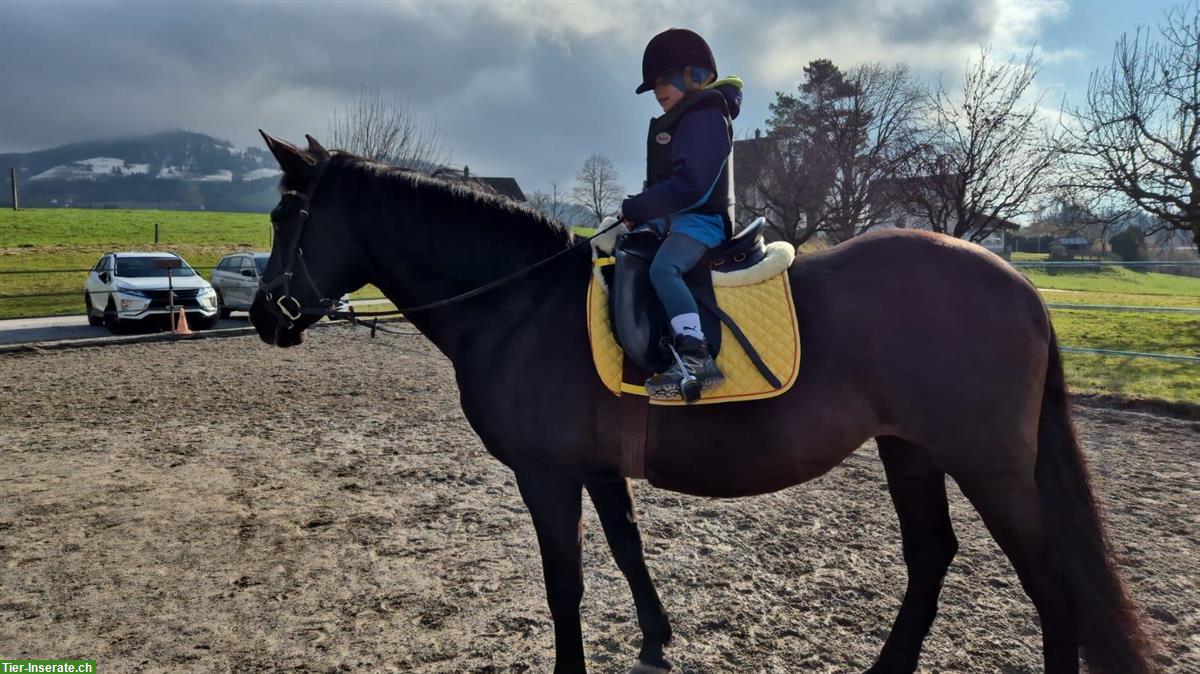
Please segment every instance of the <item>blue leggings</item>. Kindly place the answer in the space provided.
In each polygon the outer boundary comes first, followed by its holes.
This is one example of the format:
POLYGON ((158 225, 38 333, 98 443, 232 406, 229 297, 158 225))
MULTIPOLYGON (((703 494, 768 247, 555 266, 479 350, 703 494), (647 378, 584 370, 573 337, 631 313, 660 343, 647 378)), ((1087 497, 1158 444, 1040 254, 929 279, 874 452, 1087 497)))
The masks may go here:
POLYGON ((657 252, 649 270, 650 278, 655 290, 666 310, 668 318, 690 313, 698 313, 697 303, 682 277, 698 263, 709 249, 704 244, 680 232, 670 233, 657 252))

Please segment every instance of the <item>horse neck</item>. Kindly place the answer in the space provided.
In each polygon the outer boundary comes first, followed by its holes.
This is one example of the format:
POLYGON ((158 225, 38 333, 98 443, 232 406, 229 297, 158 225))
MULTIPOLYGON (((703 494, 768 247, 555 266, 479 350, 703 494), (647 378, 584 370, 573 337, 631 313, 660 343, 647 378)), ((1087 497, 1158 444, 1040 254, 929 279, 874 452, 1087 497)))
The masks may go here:
MULTIPOLYGON (((363 201, 353 225, 366 256, 367 281, 376 285, 398 307, 417 306, 455 297, 536 264, 568 247, 566 239, 536 220, 499 206, 470 198, 454 199, 441 192, 430 197, 395 192, 363 201)), ((412 313, 407 318, 456 364, 468 352, 482 345, 501 345, 520 323, 554 330, 553 322, 573 313, 560 307, 582 296, 587 281, 586 246, 545 266, 479 296, 436 309, 412 313)))

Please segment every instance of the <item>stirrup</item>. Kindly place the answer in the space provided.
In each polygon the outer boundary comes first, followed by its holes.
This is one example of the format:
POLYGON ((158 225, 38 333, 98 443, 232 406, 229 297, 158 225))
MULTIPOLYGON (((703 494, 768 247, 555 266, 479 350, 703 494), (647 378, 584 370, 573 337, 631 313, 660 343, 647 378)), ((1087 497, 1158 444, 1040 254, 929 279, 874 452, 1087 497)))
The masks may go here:
POLYGON ((689 370, 683 361, 672 341, 667 344, 669 350, 674 359, 676 364, 683 376, 677 384, 677 388, 680 398, 687 403, 691 403, 700 399, 702 391, 701 385, 694 373, 689 370))

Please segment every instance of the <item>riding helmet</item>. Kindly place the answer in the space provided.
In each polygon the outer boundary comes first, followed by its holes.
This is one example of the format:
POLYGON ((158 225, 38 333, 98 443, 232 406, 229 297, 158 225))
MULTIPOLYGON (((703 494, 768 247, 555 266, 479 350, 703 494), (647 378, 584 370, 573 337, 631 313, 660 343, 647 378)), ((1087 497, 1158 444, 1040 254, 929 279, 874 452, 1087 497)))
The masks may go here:
POLYGON ((658 77, 671 69, 681 69, 691 66, 702 66, 714 75, 718 74, 711 48, 701 36, 690 30, 673 28, 660 33, 652 38, 646 47, 643 57, 643 82, 636 89, 637 95, 652 90, 658 77))

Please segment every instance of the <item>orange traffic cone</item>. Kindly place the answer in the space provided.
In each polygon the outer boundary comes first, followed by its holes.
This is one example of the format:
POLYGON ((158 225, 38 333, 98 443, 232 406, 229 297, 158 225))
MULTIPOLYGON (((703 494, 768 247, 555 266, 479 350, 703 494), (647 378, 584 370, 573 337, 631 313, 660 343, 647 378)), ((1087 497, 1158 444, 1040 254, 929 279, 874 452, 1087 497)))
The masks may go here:
POLYGON ((179 308, 177 318, 174 324, 173 334, 180 335, 190 335, 194 332, 189 328, 185 311, 181 308, 179 308))

